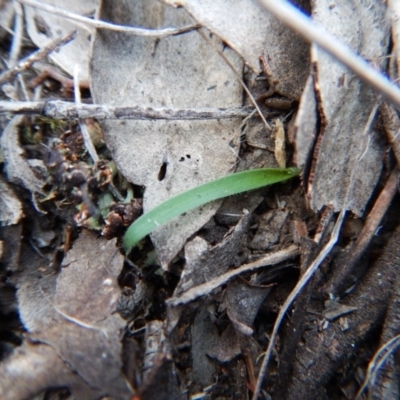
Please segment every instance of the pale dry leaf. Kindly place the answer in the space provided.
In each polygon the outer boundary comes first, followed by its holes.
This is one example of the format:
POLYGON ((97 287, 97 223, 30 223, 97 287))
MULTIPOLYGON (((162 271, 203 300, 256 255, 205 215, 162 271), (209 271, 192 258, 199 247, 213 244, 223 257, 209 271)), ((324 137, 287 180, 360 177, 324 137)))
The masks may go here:
POLYGON ((33 193, 42 193, 43 182, 35 176, 27 161, 23 156, 24 152, 19 141, 19 131, 24 121, 25 116, 15 116, 8 124, 6 128, 3 132, 0 139, 0 145, 4 156, 6 173, 9 181, 22 186, 33 193))
MULTIPOLYGON (((115 240, 107 241, 88 231, 83 231, 63 261, 61 272, 57 275, 42 276, 37 272, 20 284, 17 292, 21 318, 28 331, 30 339, 50 346, 69 368, 76 373, 76 386, 66 379, 64 385, 69 385, 72 391, 79 391, 81 380, 96 392, 95 399, 108 394, 120 398, 128 395, 129 391, 121 372, 122 365, 120 335, 126 323, 116 312, 120 290, 118 286, 117 279, 123 264, 123 258, 115 245, 115 240)), ((57 385, 63 382, 61 377, 57 377, 57 385)))
MULTIPOLYGON (((309 190, 312 209, 319 210, 326 205, 331 205, 336 212, 344 208, 350 181, 355 181, 348 208, 358 215, 362 214, 380 175, 382 164, 382 157, 384 149, 373 123, 376 112, 377 97, 372 90, 359 80, 345 67, 313 44, 311 53, 315 71, 314 83, 319 103, 321 126, 314 153, 309 182, 309 190), (353 178, 351 178, 354 167, 358 168, 353 178)), ((389 32, 386 16, 386 6, 379 0, 368 2, 369 6, 354 0, 350 2, 319 0, 313 3, 313 19, 325 27, 355 51, 382 69, 388 49, 389 32)), ((303 130, 311 132, 314 130, 313 121, 305 119, 313 110, 305 110, 302 115, 303 121, 298 120, 297 124, 311 124, 303 130)), ((309 101, 309 107, 314 108, 313 101, 309 101)), ((302 161, 308 157, 302 154, 302 161)), ((306 96, 301 101, 308 101, 306 96)))
MULTIPOLYGON (((74 67, 78 64, 80 71, 80 77, 82 81, 89 82, 89 60, 91 39, 94 33, 94 29, 82 23, 35 8, 30 6, 24 5, 26 24, 27 31, 32 41, 40 48, 46 46, 57 37, 61 36, 76 30, 78 33, 75 39, 71 42, 57 51, 50 54, 50 59, 70 75, 73 76, 74 67)), ((60 8, 78 14, 86 16, 94 16, 99 2, 98 0, 88 0, 84 1, 76 0, 43 0, 42 3, 60 8)))
MULTIPOLYGON (((300 96, 307 78, 309 67, 309 45, 302 41, 298 35, 285 26, 261 7, 256 0, 233 2, 229 0, 162 0, 167 3, 176 6, 182 6, 193 16, 196 21, 205 26, 221 38, 232 48, 240 54, 253 71, 257 74, 261 72, 259 58, 261 54, 265 56, 270 72, 270 82, 276 91, 291 98, 298 99, 300 96)), ((308 7, 308 1, 299 0, 293 2, 302 8, 308 7)))
POLYGON ((0 226, 12 225, 16 224, 20 221, 23 216, 22 204, 21 203, 12 187, 0 177, 0 226))
MULTIPOLYGON (((227 107, 240 107, 242 103, 242 89, 234 74, 209 44, 196 32, 160 39, 137 37, 121 33, 98 31, 94 42, 91 66, 92 82, 91 88, 95 102, 123 106, 139 105, 153 107, 161 106, 170 108, 227 107)), ((144 211, 148 211, 169 197, 233 171, 235 167, 240 123, 240 119, 206 121, 111 121, 102 123, 106 141, 120 170, 129 181, 146 187, 144 195, 144 211)), ((152 28, 187 25, 193 22, 183 9, 177 10, 154 1, 143 1, 121 3, 117 8, 113 1, 103 1, 100 17, 109 21, 152 28)), ((215 202, 188 213, 157 229, 151 236, 161 264, 165 269, 172 258, 180 251, 188 237, 204 225, 216 211, 220 202, 215 202)), ((214 36, 213 41, 233 63, 238 72, 243 66, 240 58, 214 36)))

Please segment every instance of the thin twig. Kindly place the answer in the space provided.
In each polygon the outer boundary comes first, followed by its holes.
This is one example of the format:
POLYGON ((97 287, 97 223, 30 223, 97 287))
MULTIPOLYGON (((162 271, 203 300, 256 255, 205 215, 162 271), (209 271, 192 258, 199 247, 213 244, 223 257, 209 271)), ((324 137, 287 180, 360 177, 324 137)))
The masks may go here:
POLYGON ((396 335, 379 348, 369 363, 366 377, 355 398, 355 400, 359 400, 362 394, 369 384, 373 383, 377 373, 389 356, 399 347, 400 343, 400 335, 396 335))
POLYGON ((236 269, 232 270, 205 283, 191 288, 177 297, 173 297, 167 300, 167 304, 171 306, 176 306, 180 304, 185 304, 209 293, 218 287, 225 284, 230 280, 235 277, 246 272, 253 271, 259 268, 265 267, 270 265, 274 265, 278 263, 295 257, 299 255, 299 250, 296 245, 292 245, 284 249, 273 253, 271 253, 266 255, 260 259, 251 263, 246 264, 236 269))
POLYGON ((257 400, 260 392, 269 361, 281 323, 285 315, 292 303, 310 279, 336 243, 338 239, 339 234, 345 214, 345 208, 343 208, 336 222, 334 229, 328 242, 300 279, 282 306, 280 310, 274 325, 273 331, 270 337, 270 341, 263 360, 258 377, 257 384, 252 399, 257 400))
POLYGON ((360 78, 383 95, 398 107, 400 107, 400 89, 392 83, 382 74, 377 71, 361 57, 357 55, 345 45, 321 27, 316 25, 312 20, 295 7, 285 0, 275 1, 277 0, 258 0, 263 7, 278 18, 289 27, 295 31, 305 39, 310 42, 314 42, 324 50, 350 69, 360 78))
POLYGON ((181 109, 153 108, 136 106, 128 107, 120 107, 105 105, 82 104, 78 105, 74 103, 56 100, 49 101, 25 102, 18 102, 0 101, 0 113, 40 115, 56 119, 66 119, 95 118, 98 120, 118 119, 127 120, 199 120, 216 119, 239 118, 248 117, 254 109, 252 107, 240 108, 227 108, 229 109, 217 108, 181 109))
POLYGON ((76 31, 67 34, 56 39, 41 49, 35 52, 21 61, 14 67, 4 72, 0 76, 0 85, 13 79, 16 75, 25 70, 29 68, 36 62, 42 59, 55 50, 69 42, 74 39, 76 35, 76 31))
POLYGON ((271 127, 266 120, 259 107, 256 101, 250 91, 247 87, 239 73, 238 73, 233 65, 223 53, 223 52, 218 49, 201 30, 197 31, 200 35, 220 56, 233 72, 249 97, 250 100, 253 105, 257 111, 260 117, 267 128, 268 130, 272 128, 271 127))
MULTIPOLYGON (((99 157, 95 148, 93 144, 84 119, 79 119, 79 124, 81 132, 85 146, 89 153, 94 163, 96 163, 99 161, 99 157)), ((81 100, 79 80, 79 66, 75 64, 74 71, 74 96, 76 105, 78 106, 81 104, 81 100)))
POLYGON ((10 52, 10 56, 8 66, 8 68, 12 68, 16 66, 18 61, 19 55, 21 50, 21 46, 23 34, 23 12, 22 7, 19 3, 15 2, 14 4, 15 15, 14 32, 12 44, 10 52))
POLYGON ((194 24, 179 28, 149 29, 118 25, 102 21, 96 20, 49 5, 33 0, 16 0, 20 3, 40 9, 55 15, 57 15, 80 22, 95 28, 111 30, 113 31, 130 33, 138 36, 155 37, 159 38, 186 33, 201 28, 200 24, 194 24))

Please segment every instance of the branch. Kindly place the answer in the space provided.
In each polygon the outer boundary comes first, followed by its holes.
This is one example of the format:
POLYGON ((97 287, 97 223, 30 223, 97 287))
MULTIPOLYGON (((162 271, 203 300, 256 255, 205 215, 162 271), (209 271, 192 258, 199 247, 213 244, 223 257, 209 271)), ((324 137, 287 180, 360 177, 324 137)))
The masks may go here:
POLYGON ((356 54, 348 47, 335 38, 334 36, 315 24, 312 20, 287 1, 283 0, 278 1, 274 0, 258 0, 261 5, 285 24, 309 42, 314 42, 324 50, 350 69, 360 78, 383 95, 398 107, 400 107, 400 89, 392 83, 382 74, 377 71, 372 67, 361 57, 356 54))
POLYGON ((243 108, 233 108, 225 109, 221 108, 181 109, 154 108, 137 106, 129 107, 119 107, 107 105, 79 104, 56 100, 50 101, 24 102, 18 102, 0 101, 0 113, 40 115, 55 119, 76 119, 95 118, 99 120, 116 119, 129 120, 201 120, 216 119, 243 118, 249 116, 253 110, 251 107, 243 108))

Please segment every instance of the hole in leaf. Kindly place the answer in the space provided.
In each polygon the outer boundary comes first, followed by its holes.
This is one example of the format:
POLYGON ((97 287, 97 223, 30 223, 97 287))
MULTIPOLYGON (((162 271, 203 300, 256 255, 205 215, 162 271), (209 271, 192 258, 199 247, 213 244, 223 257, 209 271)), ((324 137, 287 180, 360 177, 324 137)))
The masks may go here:
POLYGON ((190 154, 186 154, 186 156, 189 160, 191 158, 190 154))
POLYGON ((159 181, 163 181, 166 175, 167 169, 167 164, 165 161, 160 168, 159 174, 158 175, 158 179, 159 181))

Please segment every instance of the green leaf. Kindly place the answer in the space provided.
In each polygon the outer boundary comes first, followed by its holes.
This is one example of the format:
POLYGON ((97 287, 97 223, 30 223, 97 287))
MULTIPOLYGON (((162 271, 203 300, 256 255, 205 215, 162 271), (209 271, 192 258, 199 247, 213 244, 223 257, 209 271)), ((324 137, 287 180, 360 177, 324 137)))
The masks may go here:
POLYGON ((128 253, 141 240, 159 226, 168 222, 172 219, 188 211, 212 201, 236 194, 255 189, 268 185, 286 180, 299 174, 300 170, 295 168, 281 169, 265 169, 257 169, 234 173, 188 190, 173 197, 160 204, 136 220, 128 229, 123 238, 124 248, 128 253))

